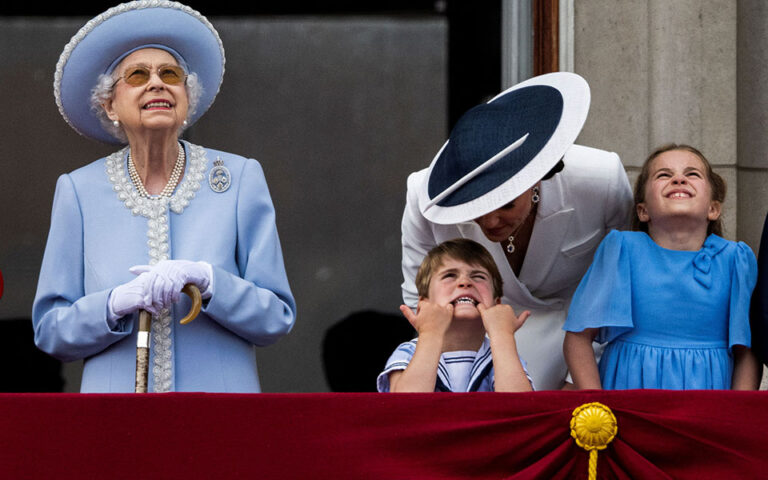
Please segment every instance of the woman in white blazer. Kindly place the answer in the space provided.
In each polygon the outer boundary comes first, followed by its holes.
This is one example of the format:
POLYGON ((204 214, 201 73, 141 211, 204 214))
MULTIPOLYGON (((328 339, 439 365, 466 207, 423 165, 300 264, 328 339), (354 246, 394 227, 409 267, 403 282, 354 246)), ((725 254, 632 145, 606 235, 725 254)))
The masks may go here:
POLYGON ((530 309, 531 315, 516 335, 519 350, 538 390, 563 388, 568 378, 562 351, 563 325, 573 292, 592 261, 593 254, 603 237, 612 229, 622 229, 628 226, 632 204, 631 187, 617 154, 573 144, 586 118, 590 98, 587 83, 574 73, 555 73, 534 78, 509 89, 492 100, 469 111, 458 121, 448 140, 429 167, 409 175, 407 201, 402 222, 402 240, 403 298, 406 305, 415 308, 418 301, 414 279, 422 259, 432 247, 446 240, 461 237, 477 240, 490 251, 501 271, 504 283, 502 302, 512 305, 517 313, 530 309))

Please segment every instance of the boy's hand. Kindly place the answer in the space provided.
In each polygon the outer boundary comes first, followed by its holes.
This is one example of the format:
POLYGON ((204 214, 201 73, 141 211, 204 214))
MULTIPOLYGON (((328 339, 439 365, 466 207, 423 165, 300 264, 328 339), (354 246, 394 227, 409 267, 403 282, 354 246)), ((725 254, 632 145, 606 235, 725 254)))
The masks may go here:
POLYGON ((416 314, 406 305, 400 305, 401 312, 418 332, 418 341, 412 358, 405 370, 389 372, 390 392, 434 392, 437 379, 437 371, 446 333, 451 323, 453 312, 453 305, 441 306, 431 302, 427 299, 420 299, 416 314))
POLYGON ((531 312, 525 311, 517 316, 511 306, 503 304, 498 304, 491 307, 486 307, 479 303, 477 307, 480 313, 484 327, 489 338, 495 374, 495 391, 504 392, 511 392, 530 391, 532 387, 518 354, 515 336, 515 332, 521 327, 529 316, 531 312))
POLYGON ((434 303, 426 299, 421 299, 418 304, 417 312, 415 313, 407 305, 401 305, 400 309, 403 314, 410 323, 416 330, 421 337, 424 334, 436 333, 442 335, 447 331, 453 316, 453 305, 449 304, 442 306, 434 303))
POLYGON ((511 306, 504 304, 498 304, 488 308, 482 304, 478 304, 477 307, 482 319, 485 329, 489 336, 493 336, 498 333, 514 334, 524 323, 530 315, 530 311, 525 311, 521 314, 518 317, 511 306))

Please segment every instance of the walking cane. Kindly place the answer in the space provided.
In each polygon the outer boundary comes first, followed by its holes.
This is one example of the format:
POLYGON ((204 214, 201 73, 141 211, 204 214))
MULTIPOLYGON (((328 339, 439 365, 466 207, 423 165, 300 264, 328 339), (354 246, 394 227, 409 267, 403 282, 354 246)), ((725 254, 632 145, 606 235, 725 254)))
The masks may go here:
MULTIPOLYGON (((148 381, 149 352, 150 330, 151 326, 152 314, 144 310, 140 310, 139 317, 139 328, 137 342, 135 393, 146 393, 148 381)), ((202 303, 201 293, 195 285, 190 283, 183 287, 182 292, 188 295, 192 301, 192 306, 189 312, 184 318, 180 320, 180 324, 186 324, 192 321, 199 313, 201 309, 202 303)))

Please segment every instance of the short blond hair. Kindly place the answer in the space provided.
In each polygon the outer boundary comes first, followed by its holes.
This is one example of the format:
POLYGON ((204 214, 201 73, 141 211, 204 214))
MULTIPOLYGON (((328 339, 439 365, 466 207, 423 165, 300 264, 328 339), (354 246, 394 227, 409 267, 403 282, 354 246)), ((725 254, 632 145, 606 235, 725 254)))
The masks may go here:
POLYGON ((482 267, 490 274, 492 281, 494 298, 501 298, 503 294, 503 282, 497 266, 491 254, 480 244, 473 240, 463 238, 459 238, 443 242, 430 250, 422 262, 415 278, 418 295, 424 298, 428 298, 429 288, 433 275, 443 264, 444 258, 450 258, 461 261, 469 265, 482 267))

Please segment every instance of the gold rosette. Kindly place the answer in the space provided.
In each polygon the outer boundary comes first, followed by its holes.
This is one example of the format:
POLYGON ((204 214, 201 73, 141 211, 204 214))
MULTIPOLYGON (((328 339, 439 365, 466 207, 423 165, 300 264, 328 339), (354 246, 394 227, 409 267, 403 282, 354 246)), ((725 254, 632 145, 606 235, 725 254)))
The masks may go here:
POLYGON ((617 421, 611 410, 606 406, 597 402, 582 405, 573 411, 570 423, 571 434, 577 445, 586 450, 590 453, 588 476, 590 480, 596 479, 598 449, 603 451, 614 438, 617 432, 617 421))

